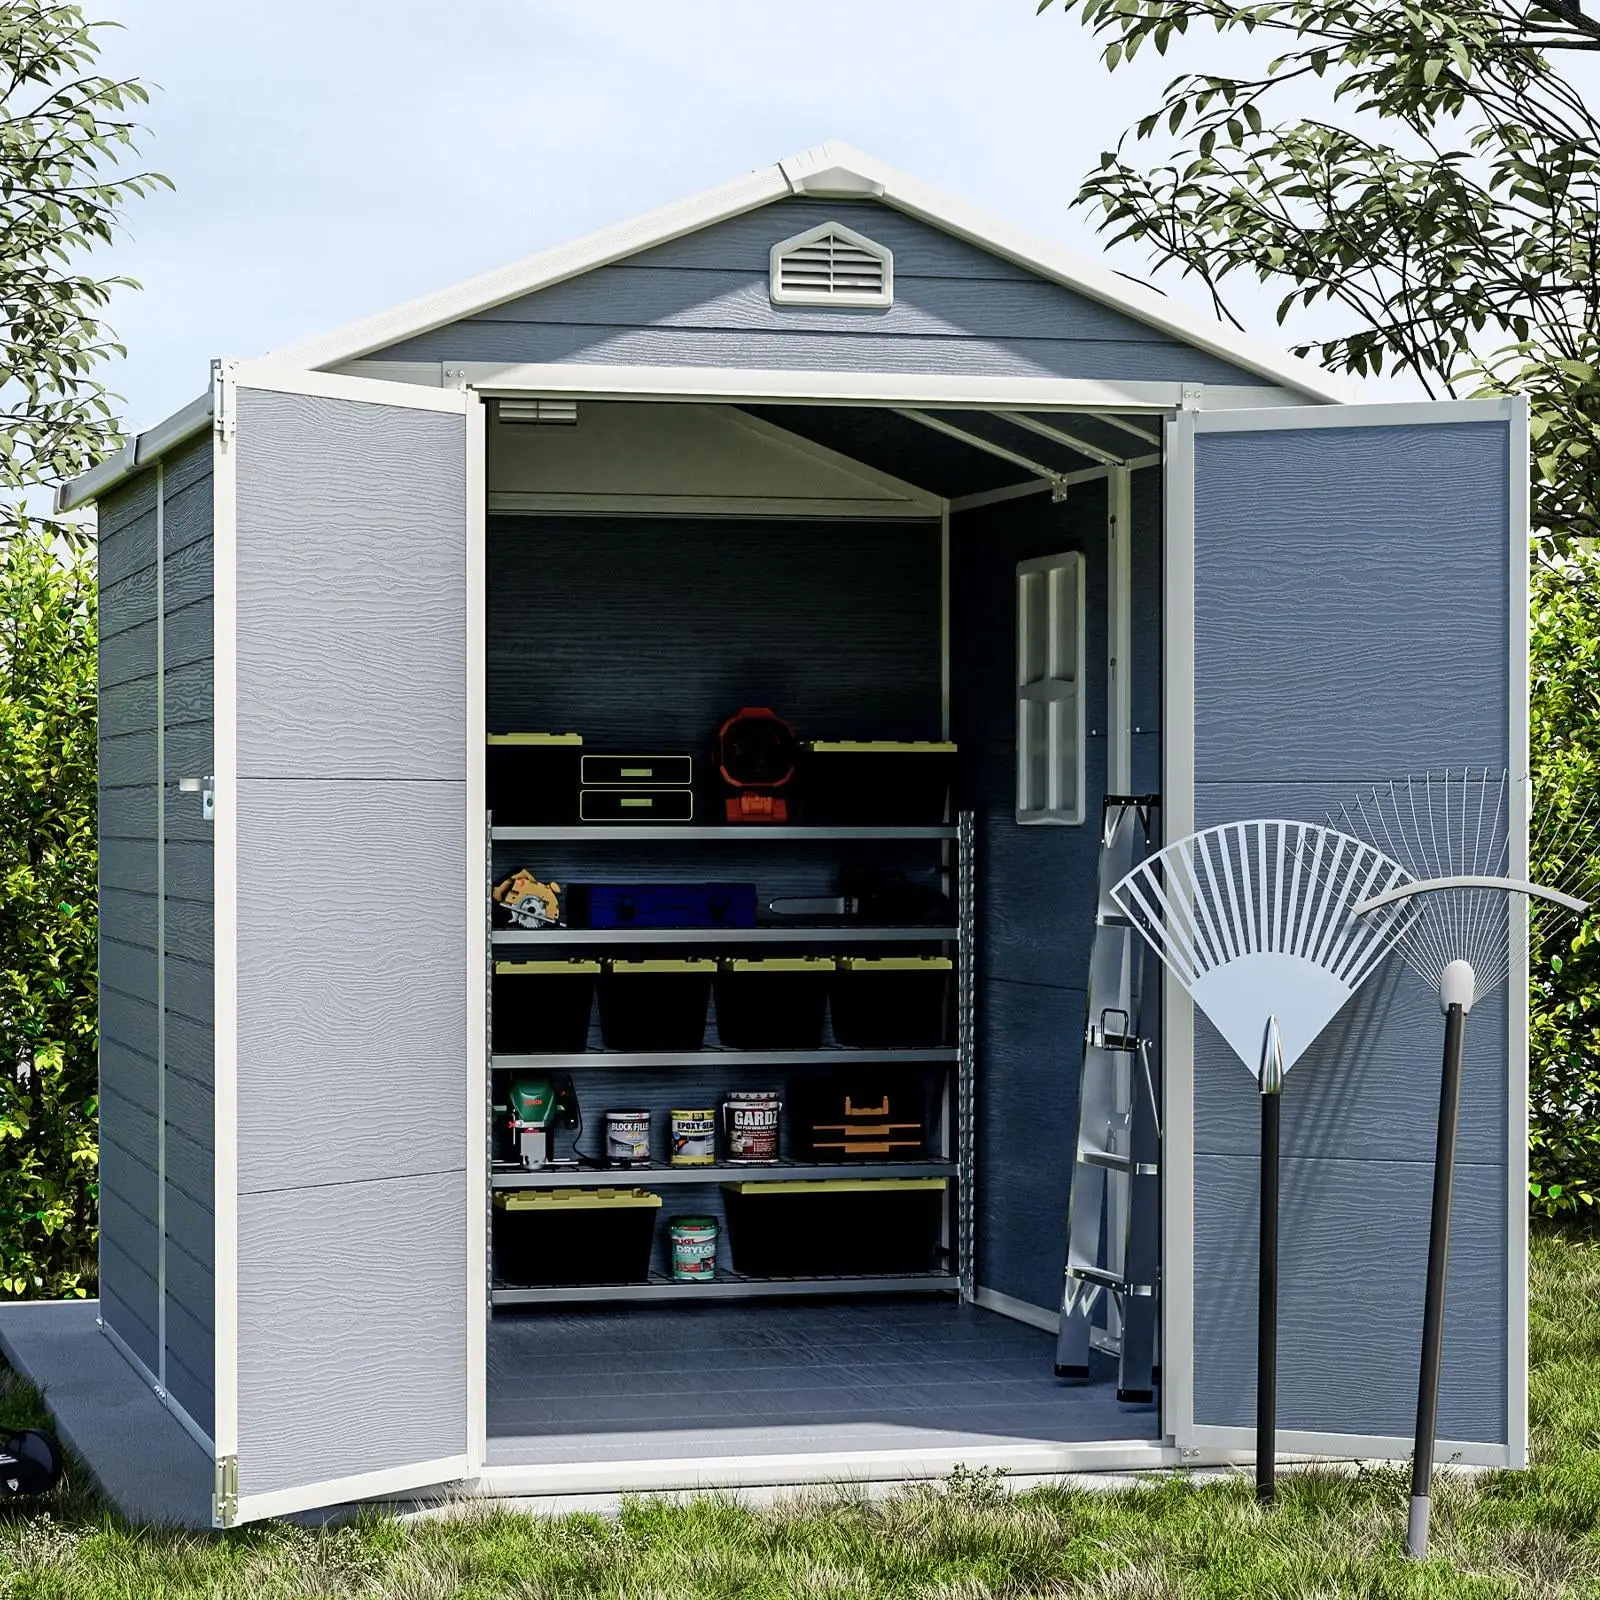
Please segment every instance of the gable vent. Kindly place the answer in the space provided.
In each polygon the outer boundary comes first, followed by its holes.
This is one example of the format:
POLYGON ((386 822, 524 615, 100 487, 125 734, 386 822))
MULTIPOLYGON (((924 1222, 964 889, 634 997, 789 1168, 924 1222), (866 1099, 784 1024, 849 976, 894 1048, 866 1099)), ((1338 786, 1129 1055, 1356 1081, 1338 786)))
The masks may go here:
POLYGON ((893 258, 891 250, 837 223, 827 223, 775 245, 771 253, 770 300, 779 305, 813 305, 884 308, 893 304, 893 258))

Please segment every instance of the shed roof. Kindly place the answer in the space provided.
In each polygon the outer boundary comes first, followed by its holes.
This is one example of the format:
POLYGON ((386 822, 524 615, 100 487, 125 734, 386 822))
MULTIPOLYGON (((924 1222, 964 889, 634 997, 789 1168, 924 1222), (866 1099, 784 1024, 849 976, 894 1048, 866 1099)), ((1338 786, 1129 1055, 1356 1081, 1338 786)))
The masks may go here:
POLYGON ((276 351, 272 358, 287 366, 320 370, 353 360, 772 203, 797 196, 878 201, 1255 374, 1276 385, 1321 402, 1344 403, 1360 398, 1356 384, 1164 296, 1159 291, 1044 239, 839 142, 831 141, 715 188, 276 351))
MULTIPOLYGON (((1359 385, 1168 298, 1159 291, 1006 221, 840 142, 830 141, 718 187, 270 353, 276 365, 311 371, 333 368, 793 196, 880 202, 999 257, 1313 402, 1350 403, 1362 397, 1359 385)), ((206 424, 210 406, 209 393, 144 433, 57 493, 57 509, 69 510, 95 498, 206 424)))

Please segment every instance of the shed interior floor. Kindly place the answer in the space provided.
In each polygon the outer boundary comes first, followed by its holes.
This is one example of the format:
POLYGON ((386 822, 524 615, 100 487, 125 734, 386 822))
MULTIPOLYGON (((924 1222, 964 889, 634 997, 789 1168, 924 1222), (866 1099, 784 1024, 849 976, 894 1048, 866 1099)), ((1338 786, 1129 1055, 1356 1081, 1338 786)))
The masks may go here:
POLYGON ((1109 1366, 1087 1387, 1066 1386, 1053 1377, 1054 1336, 1002 1316, 947 1299, 770 1303, 737 1306, 601 1307, 583 1311, 498 1313, 490 1324, 488 1346, 488 1464, 501 1466, 852 1450, 960 1449, 1031 1443, 1065 1444, 1154 1440, 1160 1432, 1157 1407, 1120 1405, 1109 1366))

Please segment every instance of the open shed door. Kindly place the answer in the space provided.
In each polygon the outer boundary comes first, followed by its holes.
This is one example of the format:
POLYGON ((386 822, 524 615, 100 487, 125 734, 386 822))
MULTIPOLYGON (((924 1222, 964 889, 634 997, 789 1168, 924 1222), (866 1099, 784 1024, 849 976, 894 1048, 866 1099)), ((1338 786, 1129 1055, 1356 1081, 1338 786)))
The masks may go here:
POLYGON ((217 1521, 229 1523, 462 1479, 481 1465, 485 1301, 482 694, 482 430, 480 401, 463 393, 226 363, 217 370, 216 572, 217 1521))
MULTIPOLYGON (((1528 420, 1520 400, 1179 413, 1169 430, 1167 509, 1166 825, 1169 840, 1230 819, 1278 817, 1316 822, 1374 785, 1447 766, 1511 770, 1512 876, 1526 872, 1528 420)), ((1442 1034, 1437 998, 1392 957, 1288 1076, 1284 1095, 1279 1398, 1280 1452, 1405 1458, 1414 1425, 1442 1034)), ((1253 1450, 1259 1109, 1254 1081, 1170 977, 1167 984, 1164 1308, 1165 1425, 1182 1447, 1253 1450)), ((1526 976, 1514 969, 1507 989, 1474 1008, 1461 1116, 1440 1412, 1441 1459, 1520 1466, 1526 1439, 1526 976)))

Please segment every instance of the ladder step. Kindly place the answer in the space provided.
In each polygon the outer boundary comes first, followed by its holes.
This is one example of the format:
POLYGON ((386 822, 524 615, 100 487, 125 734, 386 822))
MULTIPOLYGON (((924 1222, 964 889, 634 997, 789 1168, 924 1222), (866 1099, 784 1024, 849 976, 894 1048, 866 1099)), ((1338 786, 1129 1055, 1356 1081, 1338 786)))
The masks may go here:
POLYGON ((1088 1150, 1079 1152, 1078 1160, 1083 1163, 1117 1172, 1128 1172, 1132 1169, 1131 1157, 1106 1151, 1088 1150))

